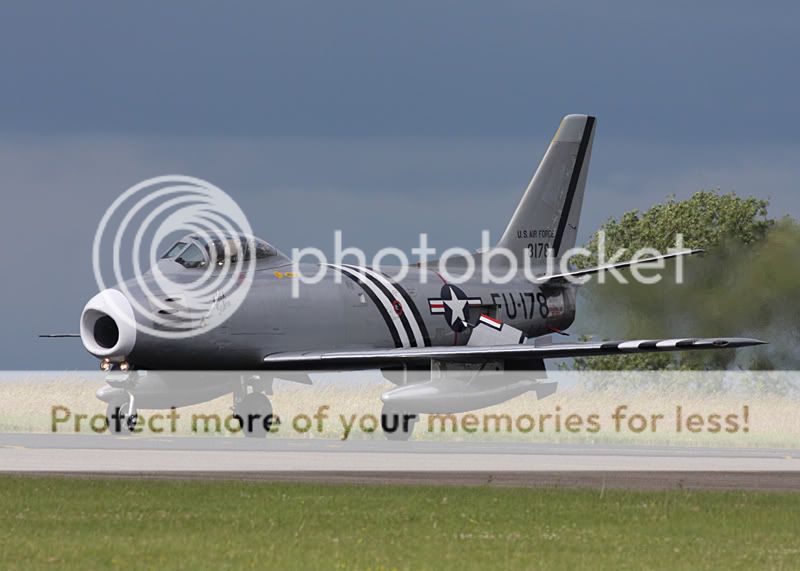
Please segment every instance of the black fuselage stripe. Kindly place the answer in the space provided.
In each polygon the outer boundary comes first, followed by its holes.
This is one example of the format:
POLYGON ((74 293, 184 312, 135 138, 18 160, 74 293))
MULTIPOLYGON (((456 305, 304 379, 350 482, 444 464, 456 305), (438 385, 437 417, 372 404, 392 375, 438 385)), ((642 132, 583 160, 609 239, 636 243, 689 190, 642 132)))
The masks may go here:
POLYGON ((344 275, 355 282, 360 286, 380 312, 388 328, 396 347, 398 348, 403 347, 399 334, 391 317, 386 309, 366 282, 364 282, 361 274, 352 273, 343 269, 338 270, 344 275))
POLYGON ((553 248, 555 255, 559 254, 564 232, 572 209, 572 204, 584 162, 595 121, 594 117, 588 116, 586 122, 582 138, 579 147, 572 175, 569 184, 567 193, 562 210, 554 241, 553 248))
POLYGON ((424 346, 432 346, 427 328, 417 307, 405 289, 401 286, 399 282, 392 280, 390 280, 393 285, 400 293, 407 305, 410 309, 414 318, 415 319, 422 334, 424 346))
MULTIPOLYGON (((395 299, 391 292, 387 289, 385 285, 366 272, 359 272, 359 275, 361 275, 367 279, 377 287, 389 302, 389 305, 393 307, 395 299)), ((404 312, 399 314, 399 317, 405 331, 412 347, 417 347, 419 345, 407 317, 404 312)), ((356 268, 351 268, 355 271, 359 270, 356 268)))

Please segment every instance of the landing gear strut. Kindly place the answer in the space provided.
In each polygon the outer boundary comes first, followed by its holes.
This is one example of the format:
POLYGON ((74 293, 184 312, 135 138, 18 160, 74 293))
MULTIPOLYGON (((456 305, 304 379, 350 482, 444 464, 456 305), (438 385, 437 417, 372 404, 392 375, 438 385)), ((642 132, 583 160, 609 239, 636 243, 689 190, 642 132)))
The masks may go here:
POLYGON ((381 426, 385 437, 391 441, 407 441, 411 437, 416 423, 418 419, 417 415, 398 412, 384 406, 381 415, 381 426))

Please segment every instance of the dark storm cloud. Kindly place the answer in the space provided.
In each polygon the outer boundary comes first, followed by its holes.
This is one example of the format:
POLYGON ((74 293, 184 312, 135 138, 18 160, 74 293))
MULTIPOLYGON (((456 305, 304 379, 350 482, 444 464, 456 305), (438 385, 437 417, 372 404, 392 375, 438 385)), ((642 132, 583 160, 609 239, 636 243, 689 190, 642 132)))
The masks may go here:
POLYGON ((729 139, 795 140, 797 122, 796 25, 800 11, 796 3, 697 2, 537 3, 524 1, 480 3, 448 2, 185 2, 26 2, 4 7, 0 28, 0 58, 6 83, 0 93, 0 130, 50 132, 92 131, 185 134, 310 135, 530 134, 550 130, 553 119, 567 112, 590 112, 603 118, 607 133, 714 142, 729 139))

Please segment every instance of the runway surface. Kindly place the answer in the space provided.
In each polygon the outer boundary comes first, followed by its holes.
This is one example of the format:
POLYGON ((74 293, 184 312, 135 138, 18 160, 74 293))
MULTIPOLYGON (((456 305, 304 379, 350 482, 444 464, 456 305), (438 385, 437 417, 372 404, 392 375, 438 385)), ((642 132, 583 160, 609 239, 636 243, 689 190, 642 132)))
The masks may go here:
POLYGON ((338 441, 315 439, 277 439, 255 440, 240 438, 108 436, 63 434, 5 434, 0 434, 0 473, 51 474, 100 477, 264 480, 362 484, 371 483, 530 486, 575 486, 640 488, 800 490, 800 450, 557 444, 490 442, 434 442, 338 441))

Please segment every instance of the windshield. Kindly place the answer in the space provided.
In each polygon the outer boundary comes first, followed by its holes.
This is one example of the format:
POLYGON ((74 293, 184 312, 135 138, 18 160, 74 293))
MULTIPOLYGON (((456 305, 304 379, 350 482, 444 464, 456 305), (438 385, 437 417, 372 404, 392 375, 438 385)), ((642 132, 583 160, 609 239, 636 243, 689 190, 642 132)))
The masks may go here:
POLYGON ((197 245, 191 244, 175 261, 187 268, 195 268, 204 267, 206 264, 206 258, 202 250, 197 245))
POLYGON ((176 257, 182 250, 186 247, 187 243, 182 241, 179 241, 170 248, 162 257, 162 259, 167 259, 176 257))

